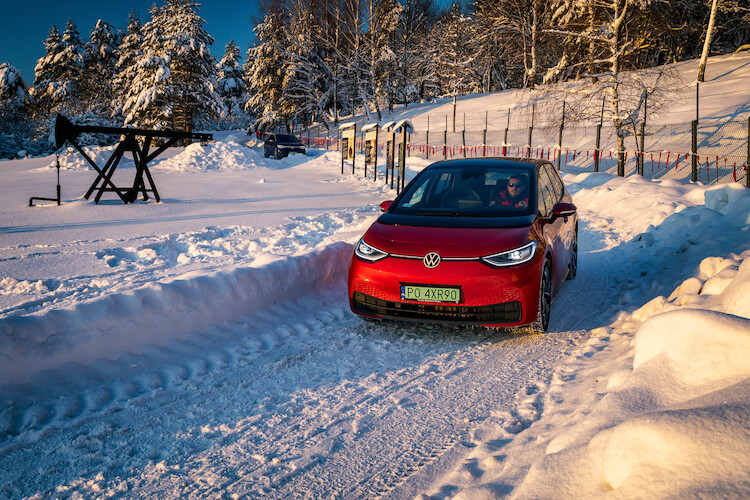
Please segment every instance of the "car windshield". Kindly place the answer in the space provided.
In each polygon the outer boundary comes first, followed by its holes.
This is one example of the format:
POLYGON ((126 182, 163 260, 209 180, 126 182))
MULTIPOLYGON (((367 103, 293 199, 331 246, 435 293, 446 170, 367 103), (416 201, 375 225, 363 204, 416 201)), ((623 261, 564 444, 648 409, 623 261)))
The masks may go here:
POLYGON ((499 217, 529 215, 534 213, 536 189, 528 189, 533 181, 531 168, 516 168, 504 166, 499 167, 433 168, 424 171, 408 186, 406 191, 390 212, 396 214, 411 215, 499 217))
POLYGON ((297 138, 295 136, 291 135, 281 134, 279 134, 275 137, 277 138, 277 142, 282 143, 297 143, 299 142, 297 138))

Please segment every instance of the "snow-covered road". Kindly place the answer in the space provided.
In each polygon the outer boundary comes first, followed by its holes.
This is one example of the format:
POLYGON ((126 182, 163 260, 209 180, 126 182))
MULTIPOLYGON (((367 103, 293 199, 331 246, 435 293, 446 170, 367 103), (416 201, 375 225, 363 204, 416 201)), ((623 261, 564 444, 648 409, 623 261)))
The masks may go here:
MULTIPOLYGON (((196 331, 185 331, 176 338, 168 334, 161 346, 148 344, 141 354, 124 354, 111 361, 97 359, 86 365, 69 365, 37 375, 30 383, 16 386, 9 430, 0 450, 0 466, 4 471, 0 493, 14 499, 45 491, 61 497, 87 496, 210 497, 233 495, 256 497, 412 497, 461 463, 467 451, 481 442, 501 449, 512 437, 538 419, 556 365, 584 342, 591 329, 608 324, 619 307, 619 290, 633 278, 620 266, 619 243, 632 235, 584 212, 581 223, 579 277, 566 283, 553 301, 552 322, 548 335, 405 323, 363 322, 348 312, 344 276, 351 245, 339 243, 310 256, 291 257, 302 267, 318 268, 337 264, 325 286, 310 293, 277 292, 281 300, 252 314, 243 314, 225 321, 226 309, 215 308, 196 331)), ((483 464, 474 464, 466 474, 482 475, 483 464)), ((311 284, 299 277, 291 286, 311 284)))
MULTIPOLYGON (((28 192, 40 192, 37 176, 50 173, 50 158, 19 160, 0 171, 0 185, 19 184, 0 207, 0 342, 0 498, 404 498, 601 497, 615 487, 636 496, 653 488, 653 475, 669 472, 660 487, 746 493, 742 466, 709 467, 719 454, 732 464, 741 464, 747 442, 747 397, 750 315, 746 299, 750 284, 750 194, 739 185, 714 186, 586 173, 563 172, 580 214, 578 277, 566 282, 553 301, 550 330, 546 335, 445 326, 361 321, 348 310, 345 281, 352 246, 378 214, 377 204, 394 193, 357 175, 341 175, 335 152, 271 162, 250 147, 227 138, 212 145, 191 147, 166 159, 158 178, 167 185, 180 186, 187 201, 96 205, 81 198, 67 199, 62 207, 26 207, 28 192), (699 383, 680 379, 696 362, 704 366, 699 383), (718 437, 724 445, 716 454, 698 444, 718 437), (618 433, 605 458, 599 451, 612 429, 618 433), (642 451, 653 435, 666 447, 642 451), (684 345, 690 355, 668 349, 684 345), (687 434, 689 443, 669 441, 687 434), (643 324, 645 342, 635 336, 643 324), (685 418, 671 415, 674 404, 685 418)), ((64 174, 70 190, 84 191, 90 172, 74 162, 64 174)), ((410 176, 425 164, 412 158, 410 176)))
POLYGON ((85 496, 130 493, 154 497, 179 496, 210 497, 222 494, 361 498, 377 496, 397 487, 435 460, 451 460, 450 450, 471 445, 472 432, 488 421, 499 423, 515 434, 535 420, 540 410, 538 396, 549 382, 554 365, 586 332, 559 332, 545 336, 407 324, 363 323, 347 311, 344 285, 341 280, 329 289, 279 304, 266 311, 189 336, 181 342, 109 362, 97 362, 72 379, 86 384, 78 387, 56 387, 52 380, 36 379, 37 384, 50 387, 49 400, 26 402, 20 393, 15 404, 29 404, 29 411, 19 414, 19 426, 35 422, 32 442, 5 441, 0 461, 5 472, 1 492, 13 498, 53 490, 66 497, 78 492, 85 496), (43 457, 44 474, 30 474, 43 457))

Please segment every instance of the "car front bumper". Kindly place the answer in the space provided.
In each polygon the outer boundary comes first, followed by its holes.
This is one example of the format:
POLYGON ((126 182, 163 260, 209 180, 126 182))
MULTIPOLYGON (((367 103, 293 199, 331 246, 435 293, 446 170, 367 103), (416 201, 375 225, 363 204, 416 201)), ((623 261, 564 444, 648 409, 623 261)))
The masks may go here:
POLYGON ((443 261, 436 269, 427 269, 421 260, 400 258, 390 256, 377 262, 368 262, 354 256, 350 266, 348 283, 350 306, 354 313, 369 317, 432 322, 466 324, 479 324, 487 326, 517 326, 533 323, 537 318, 542 257, 538 254, 532 261, 518 266, 499 268, 493 268, 477 260, 463 261, 443 261), (460 303, 424 302, 401 299, 401 284, 460 287, 460 303))

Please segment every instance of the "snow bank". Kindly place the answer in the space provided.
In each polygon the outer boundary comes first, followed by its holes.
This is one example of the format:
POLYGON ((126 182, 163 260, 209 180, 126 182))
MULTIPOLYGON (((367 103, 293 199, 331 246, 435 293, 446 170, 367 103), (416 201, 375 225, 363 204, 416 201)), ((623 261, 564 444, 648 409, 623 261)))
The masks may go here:
POLYGON ((258 162, 264 160, 257 150, 240 143, 233 136, 224 141, 218 141, 205 144, 197 143, 190 144, 181 152, 173 157, 160 161, 155 164, 161 170, 185 172, 198 171, 225 170, 235 170, 258 167, 258 162))
POLYGON ((344 279, 348 266, 340 264, 349 260, 352 246, 344 242, 331 245, 311 254, 278 260, 261 267, 242 267, 212 275, 193 276, 189 273, 165 283, 154 283, 130 292, 107 295, 89 302, 78 303, 69 308, 24 316, 11 316, 0 319, 0 381, 23 384, 33 374, 72 362, 86 364, 99 357, 114 359, 126 352, 140 353, 149 344, 163 345, 168 339, 183 336, 188 332, 200 331, 209 325, 223 323, 239 316, 252 313, 271 306, 278 300, 284 300, 327 287, 344 279))
MULTIPOLYGON (((551 436, 543 456, 539 458, 516 491, 520 498, 552 498, 599 497, 615 491, 620 498, 642 497, 646 492, 653 497, 720 494, 743 496, 750 494, 750 481, 747 474, 747 452, 750 448, 750 391, 750 250, 736 256, 703 258, 693 275, 678 285, 668 297, 658 296, 634 312, 621 314, 618 321, 591 340, 608 343, 613 352, 605 373, 600 367, 592 390, 601 398, 586 415, 579 415, 551 436)), ((655 251, 663 251, 678 241, 688 241, 701 252, 715 244, 715 238, 730 238, 741 251, 750 244, 750 191, 735 184, 705 189, 705 205, 686 207, 668 216, 659 226, 650 225, 647 231, 655 251)), ((549 410, 556 419, 555 411, 572 406, 570 401, 549 410)), ((570 391, 573 400, 584 398, 570 391)), ((555 399, 564 399, 565 395, 555 394, 555 399)))
POLYGON ((593 329, 589 341, 573 349, 569 359, 558 367, 547 392, 533 406, 543 409, 540 419, 517 428, 518 414, 479 428, 463 463, 432 487, 433 499, 448 491, 457 498, 618 498, 713 497, 750 497, 750 477, 747 473, 747 452, 750 448, 750 279, 750 191, 738 185, 706 186, 589 173, 565 176, 581 215, 580 263, 617 248, 615 260, 600 257, 605 275, 612 265, 627 279, 608 290, 590 290, 590 307, 607 306, 606 293, 619 293, 612 324, 593 329), (632 297, 647 298, 638 304, 632 297))

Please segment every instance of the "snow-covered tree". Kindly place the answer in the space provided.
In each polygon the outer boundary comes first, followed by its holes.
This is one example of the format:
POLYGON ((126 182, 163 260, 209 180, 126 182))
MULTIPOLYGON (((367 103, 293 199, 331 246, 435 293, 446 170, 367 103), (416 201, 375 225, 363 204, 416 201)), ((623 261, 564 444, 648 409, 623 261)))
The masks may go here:
POLYGON ((170 58, 164 49, 164 36, 162 24, 162 11, 155 4, 150 11, 152 19, 143 26, 141 30, 142 38, 142 51, 133 65, 132 79, 126 90, 122 111, 126 124, 131 124, 141 128, 154 128, 159 129, 172 128, 172 105, 169 86, 171 76, 170 67, 170 58))
POLYGON ((290 117, 287 107, 283 103, 284 93, 283 89, 285 60, 283 56, 287 43, 285 19, 286 15, 282 8, 273 8, 256 27, 254 31, 258 39, 258 43, 247 51, 247 60, 245 69, 250 95, 246 108, 256 119, 251 128, 255 130, 269 130, 281 124, 286 124, 290 117))
POLYGON ((333 81, 333 72, 326 62, 320 34, 320 26, 313 17, 313 12, 307 7, 308 3, 303 0, 291 1, 288 34, 289 43, 284 53, 285 60, 283 86, 285 90, 284 101, 289 107, 287 113, 296 119, 306 123, 316 120, 321 121, 326 127, 330 127, 327 111, 332 105, 334 88, 333 81))
POLYGON ((62 88, 66 89, 65 93, 63 106, 67 112, 74 114, 81 109, 81 82, 85 49, 80 37, 80 34, 73 20, 69 19, 66 24, 66 28, 62 36, 62 43, 63 49, 56 61, 61 68, 62 88))
POLYGON ((465 94, 472 91, 473 81, 470 69, 476 54, 471 36, 471 27, 473 20, 461 12, 458 4, 454 4, 449 15, 436 25, 439 36, 436 58, 432 61, 443 94, 453 96, 465 94))
POLYGON ((138 62, 143 54, 143 35, 142 33, 143 25, 135 10, 130 13, 128 20, 127 30, 117 50, 118 58, 116 63, 115 76, 113 80, 113 99, 111 106, 113 116, 118 116, 122 114, 123 107, 131 84, 134 80, 138 69, 138 62))
POLYGON ((40 114, 49 114, 54 106, 63 102, 68 93, 70 83, 64 80, 63 69, 59 63, 64 47, 61 36, 56 26, 53 25, 44 43, 45 55, 38 60, 35 69, 35 78, 33 86, 30 91, 36 102, 36 108, 40 110, 40 114))
POLYGON ((29 131, 27 116, 29 96, 26 84, 18 70, 7 62, 3 62, 0 66, 0 158, 14 157, 22 148, 23 140, 29 131))
POLYGON ((210 47, 215 42, 203 26, 206 22, 197 14, 197 5, 190 0, 168 0, 162 9, 163 19, 164 45, 163 49, 170 58, 171 79, 170 83, 171 91, 170 99, 174 105, 174 127, 183 130, 192 130, 194 121, 205 124, 220 117, 224 107, 216 79, 216 59, 211 55, 210 47))
POLYGON ((246 95, 246 85, 244 79, 244 73, 240 64, 240 50, 232 38, 226 46, 224 55, 217 65, 217 79, 219 92, 222 97, 226 111, 223 121, 240 124, 244 125, 244 120, 246 116, 244 109, 245 104, 247 100, 246 95))
POLYGON ((87 110, 97 113, 103 113, 109 110, 113 96, 113 80, 116 74, 116 67, 118 59, 117 48, 119 42, 117 33, 112 25, 99 19, 90 34, 90 41, 86 44, 81 82, 81 92, 83 101, 87 110))
POLYGON ((399 24, 399 20, 404 8, 394 0, 367 0, 366 5, 368 17, 366 39, 366 45, 369 57, 367 61, 369 76, 369 86, 374 90, 374 104, 380 121, 381 117, 379 101, 386 102, 390 111, 393 109, 396 94, 394 87, 399 80, 400 70, 399 63, 395 51, 395 33, 399 24))
POLYGON ((149 128, 173 128, 192 131, 194 119, 205 123, 219 117, 224 108, 215 78, 216 63, 210 52, 209 46, 213 43, 213 39, 202 26, 204 21, 195 11, 196 5, 184 0, 168 0, 162 8, 155 6, 150 11, 152 19, 142 27, 143 51, 135 64, 135 73, 126 93, 123 109, 126 123, 149 128))
MULTIPOLYGON (((609 99, 610 106, 608 114, 616 131, 617 143, 618 175, 624 176, 625 162, 625 138, 630 135, 648 97, 656 91, 656 85, 647 85, 637 74, 626 73, 631 55, 648 44, 644 29, 634 29, 638 24, 638 15, 652 4, 652 0, 608 0, 591 4, 590 0, 563 0, 558 6, 554 16, 560 27, 554 33, 567 37, 578 37, 594 44, 589 52, 601 55, 597 58, 584 62, 590 68, 597 68, 597 73, 589 75, 597 77, 590 87, 577 91, 578 95, 590 99, 594 97, 599 101, 605 93, 609 99), (595 22, 593 26, 580 20, 586 16, 592 16, 592 4, 595 22)), ((566 65, 575 65, 580 63, 570 62, 567 53, 557 66, 558 70, 566 65)), ((648 101, 652 110, 660 103, 656 99, 648 101)), ((658 73, 660 79, 669 72, 663 70, 658 73)))
POLYGON ((431 29, 437 20, 438 13, 432 0, 403 0, 403 7, 395 35, 395 48, 399 70, 397 74, 396 99, 407 104, 412 100, 430 98, 438 94, 437 76, 434 72, 434 66, 430 63, 436 51, 432 44, 431 29))

